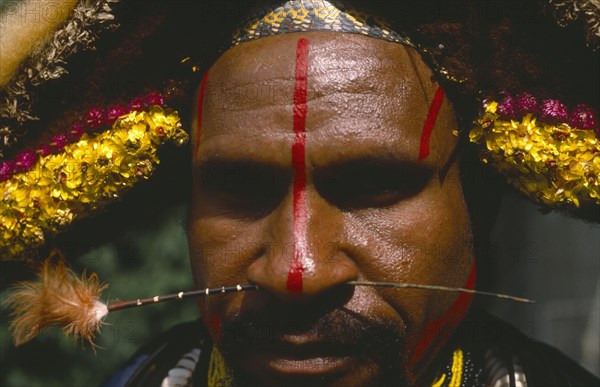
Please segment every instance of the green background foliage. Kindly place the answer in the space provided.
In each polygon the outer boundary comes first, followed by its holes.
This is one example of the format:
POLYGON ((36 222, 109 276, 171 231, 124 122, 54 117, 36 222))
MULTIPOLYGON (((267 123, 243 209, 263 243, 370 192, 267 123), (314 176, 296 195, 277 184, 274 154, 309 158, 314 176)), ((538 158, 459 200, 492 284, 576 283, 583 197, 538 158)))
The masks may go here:
MULTIPOLYGON (((47 329, 35 340, 18 348, 14 347, 7 325, 8 310, 1 308, 0 336, 0 386, 98 386, 127 361, 134 352, 151 339, 173 325, 198 318, 199 314, 194 300, 185 300, 118 312, 109 315, 97 341, 101 348, 95 352, 86 345, 72 341, 56 328, 47 329)), ((90 271, 97 272, 101 280, 108 282, 110 286, 103 294, 104 300, 131 299, 169 293, 192 288, 192 280, 185 232, 182 221, 185 210, 184 205, 168 209, 158 216, 155 222, 144 227, 138 226, 119 231, 119 235, 111 241, 100 245, 79 254, 80 246, 71 244, 72 248, 62 249, 66 257, 77 255, 76 271, 80 271, 84 266, 90 271)), ((6 290, 0 294, 0 299, 4 300, 7 294, 6 290)))

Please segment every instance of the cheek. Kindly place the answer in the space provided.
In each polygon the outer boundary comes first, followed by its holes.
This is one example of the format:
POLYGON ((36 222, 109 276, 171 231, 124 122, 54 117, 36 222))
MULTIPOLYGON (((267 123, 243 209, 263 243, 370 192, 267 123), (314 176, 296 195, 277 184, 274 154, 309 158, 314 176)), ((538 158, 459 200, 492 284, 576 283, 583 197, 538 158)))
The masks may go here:
MULTIPOLYGON (((190 250, 191 264, 193 269, 196 286, 200 288, 233 285, 247 282, 246 273, 248 262, 252 262, 260 254, 260 235, 263 223, 206 214, 210 212, 205 208, 200 198, 194 195, 190 211, 190 222, 188 228, 188 239, 190 250)), ((195 187, 193 192, 198 192, 195 187)))
MULTIPOLYGON (((260 251, 254 237, 257 226, 252 224, 220 218, 207 218, 199 217, 200 206, 192 205, 188 233, 191 262, 196 288, 203 289, 209 287, 227 286, 247 283, 246 274, 248 263, 255 259, 260 251)), ((214 340, 218 341, 220 334, 220 317, 239 310, 244 293, 222 297, 198 298, 198 305, 204 322, 214 340)))
MULTIPOLYGON (((197 286, 201 288, 219 286, 225 286, 244 282, 244 277, 239 274, 243 272, 242 262, 247 254, 251 253, 252 248, 248 240, 240 236, 240 227, 227 220, 216 220, 197 220, 189 229, 189 238, 191 258, 191 263, 194 269, 194 274, 197 286)), ((248 232, 247 227, 243 232, 248 232)))
MULTIPOLYGON (((367 247, 359 256, 362 275, 374 281, 406 282, 457 287, 464 286, 469 276, 473 260, 470 225, 459 182, 457 168, 451 168, 444 183, 434 182, 417 196, 393 207, 376 211, 354 218, 350 232, 367 247)), ((385 302, 402 314, 408 326, 409 341, 416 341, 426 322, 440 317, 452 304, 457 297, 457 293, 413 289, 380 291, 381 296, 385 302)))

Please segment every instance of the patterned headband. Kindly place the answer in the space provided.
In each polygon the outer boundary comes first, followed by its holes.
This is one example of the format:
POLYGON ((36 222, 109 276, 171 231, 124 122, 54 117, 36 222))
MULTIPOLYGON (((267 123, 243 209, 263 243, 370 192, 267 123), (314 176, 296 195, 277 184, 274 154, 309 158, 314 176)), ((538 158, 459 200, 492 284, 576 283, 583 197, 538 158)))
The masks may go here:
POLYGON ((383 19, 363 13, 353 8, 347 7, 337 7, 327 0, 292 0, 274 8, 262 9, 255 14, 259 15, 252 18, 236 31, 231 42, 231 46, 236 46, 244 42, 258 39, 263 37, 294 32, 323 31, 354 33, 388 41, 413 46, 409 38, 401 35, 391 29, 383 19))

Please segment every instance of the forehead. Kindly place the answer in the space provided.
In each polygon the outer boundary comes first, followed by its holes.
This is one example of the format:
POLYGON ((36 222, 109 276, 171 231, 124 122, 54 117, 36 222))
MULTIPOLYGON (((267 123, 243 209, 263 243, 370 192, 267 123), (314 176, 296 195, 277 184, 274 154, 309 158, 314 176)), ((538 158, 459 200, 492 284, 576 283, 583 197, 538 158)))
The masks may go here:
MULTIPOLYGON (((424 123, 437 87, 431 72, 414 49, 401 45, 354 34, 323 32, 308 32, 274 36, 242 44, 225 52, 210 70, 202 103, 203 107, 202 116, 195 115, 193 136, 200 136, 199 160, 212 157, 216 153, 227 156, 229 152, 238 152, 236 157, 249 158, 273 157, 276 150, 293 141, 294 92, 297 86, 297 69, 298 63, 297 42, 302 38, 309 41, 307 61, 307 110, 306 121, 307 143, 315 154, 325 153, 318 158, 325 163, 328 157, 359 157, 366 153, 391 153, 413 161, 418 158, 420 142, 424 123)), ((446 100, 442 105, 430 143, 431 157, 423 162, 434 164, 446 161, 456 142, 452 132, 457 126, 451 105, 446 100)), ((268 160, 283 163, 289 152, 279 152, 282 160, 268 160)))

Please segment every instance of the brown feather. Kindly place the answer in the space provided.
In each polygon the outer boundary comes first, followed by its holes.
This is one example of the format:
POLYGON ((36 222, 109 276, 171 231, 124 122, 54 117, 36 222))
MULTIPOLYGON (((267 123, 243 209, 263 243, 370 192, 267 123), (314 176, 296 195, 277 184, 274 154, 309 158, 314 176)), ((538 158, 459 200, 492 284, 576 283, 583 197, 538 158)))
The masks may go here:
POLYGON ((11 316, 11 328, 13 332, 13 339, 16 346, 26 343, 39 334, 44 328, 55 324, 61 326, 67 335, 84 339, 94 346, 93 340, 95 335, 99 330, 104 317, 108 312, 105 304, 100 301, 100 295, 107 285, 100 282, 96 272, 88 276, 85 271, 80 278, 70 269, 66 265, 63 259, 52 259, 53 254, 44 261, 38 274, 38 280, 20 282, 5 302, 13 309, 11 316))

